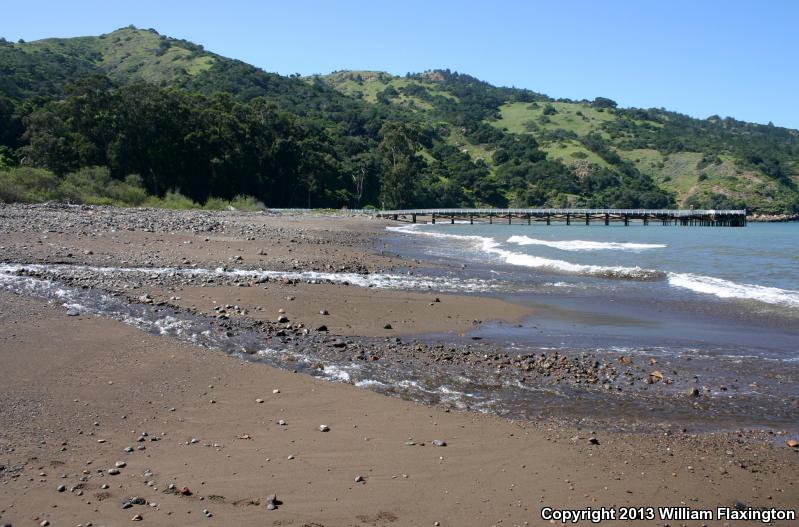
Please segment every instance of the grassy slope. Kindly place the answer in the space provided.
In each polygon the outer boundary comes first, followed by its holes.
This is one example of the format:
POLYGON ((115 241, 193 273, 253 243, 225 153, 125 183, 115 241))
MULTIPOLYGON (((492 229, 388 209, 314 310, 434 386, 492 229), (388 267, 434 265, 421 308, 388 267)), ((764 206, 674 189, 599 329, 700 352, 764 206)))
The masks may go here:
MULTIPOLYGON (((660 186, 675 193, 680 204, 695 193, 713 192, 744 200, 751 207, 767 207, 776 200, 787 199, 789 191, 762 174, 737 167, 734 158, 721 154, 722 164, 699 167, 703 154, 695 152, 681 152, 665 155, 655 150, 616 150, 623 159, 633 162, 640 171, 651 175, 660 186)), ((610 111, 599 111, 587 104, 552 102, 558 113, 544 117, 544 104, 511 103, 501 106, 501 118, 491 124, 515 133, 535 133, 539 130, 553 131, 564 130, 582 136, 592 132, 602 132, 602 125, 617 118, 610 111)), ((586 161, 600 165, 607 165, 604 160, 575 141, 558 141, 554 142, 542 142, 542 147, 551 157, 561 159, 567 163, 579 161, 573 157, 573 152, 580 152, 586 161)))
MULTIPOLYGON (((622 158, 635 164, 640 171, 651 175, 660 186, 675 193, 680 204, 695 193, 717 193, 744 200, 752 207, 763 207, 790 198, 790 191, 765 175, 736 166, 734 158, 721 154, 722 164, 703 167, 699 164, 703 154, 695 152, 681 152, 665 155, 655 150, 624 150, 615 148, 622 158)), ((542 132, 568 131, 582 136, 596 131, 609 139, 602 126, 619 118, 610 110, 600 110, 587 103, 565 102, 537 103, 511 102, 500 106, 500 118, 488 124, 518 134, 532 134, 538 138, 542 149, 553 159, 559 159, 568 164, 590 163, 601 166, 608 166, 607 162, 577 141, 572 139, 551 141, 541 138, 542 132), (543 115, 546 105, 554 106, 556 114, 543 115)), ((423 81, 393 76, 384 72, 368 71, 342 71, 322 78, 342 93, 361 97, 368 102, 376 102, 378 93, 391 86, 398 90, 411 84, 420 85, 433 94, 451 97, 433 78, 423 81)), ((482 158, 491 163, 492 150, 486 145, 471 145, 457 127, 450 126, 449 142, 468 153, 475 159, 482 158)), ((422 112, 430 111, 430 104, 418 98, 401 95, 391 102, 422 112)), ((649 122, 652 126, 661 127, 661 123, 649 122)))
POLYGON ((774 200, 787 198, 787 191, 774 181, 759 173, 736 166, 735 159, 727 155, 720 156, 722 164, 713 164, 700 168, 702 154, 693 152, 682 152, 666 155, 654 150, 644 149, 626 151, 620 149, 619 154, 626 159, 635 163, 639 169, 648 173, 664 188, 674 191, 681 202, 694 193, 710 192, 718 193, 745 200, 750 207, 768 207, 774 200))
POLYGON ((81 60, 91 64, 114 80, 129 82, 133 80, 140 80, 155 83, 167 82, 172 83, 184 78, 198 74, 210 68, 216 59, 211 55, 198 53, 185 48, 178 40, 162 39, 158 34, 145 30, 124 28, 99 37, 86 37, 66 39, 46 39, 24 44, 17 44, 18 48, 27 53, 50 53, 62 56, 66 59, 81 60))

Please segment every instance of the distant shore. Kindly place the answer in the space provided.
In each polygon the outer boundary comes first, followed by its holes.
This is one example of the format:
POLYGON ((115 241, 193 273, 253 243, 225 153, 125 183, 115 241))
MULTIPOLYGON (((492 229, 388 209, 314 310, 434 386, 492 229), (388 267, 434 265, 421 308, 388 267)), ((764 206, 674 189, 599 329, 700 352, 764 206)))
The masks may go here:
MULTIPOLYGON (((147 333, 121 321, 26 292, 20 295, 0 287, 0 521, 14 525, 125 523, 139 515, 148 524, 162 525, 231 524, 316 525, 537 525, 543 506, 576 508, 629 505, 745 506, 791 508, 799 502, 797 455, 779 431, 744 430, 700 435, 678 424, 639 434, 624 431, 625 415, 613 431, 546 414, 534 420, 514 421, 449 405, 442 399, 433 407, 386 397, 347 383, 333 383, 291 371, 321 371, 326 360, 388 368, 398 365, 435 368, 442 363, 463 371, 496 371, 509 378, 534 375, 538 363, 506 364, 502 352, 459 337, 477 323, 511 324, 536 312, 496 298, 431 291, 383 289, 331 281, 324 276, 416 278, 420 264, 389 253, 379 239, 387 223, 373 218, 201 211, 166 211, 81 207, 0 205, 0 262, 33 265, 14 274, 21 280, 52 281, 74 291, 106 291, 113 300, 167 316, 191 315, 225 338, 251 334, 258 343, 315 351, 319 365, 297 362, 285 351, 279 369, 261 363, 245 349, 228 354, 171 336, 181 320, 147 333), (236 271, 253 269, 306 274, 256 278, 236 271), (440 345, 415 341, 413 335, 440 333, 440 345), (277 510, 267 510, 268 496, 276 493, 277 510), (191 270, 217 270, 209 274, 191 274, 191 270)), ((584 379, 600 374, 587 363, 569 359, 556 373, 568 384, 576 371, 584 379)))
POLYGON ((762 222, 792 222, 799 221, 799 214, 760 215, 756 214, 747 217, 747 221, 762 222))

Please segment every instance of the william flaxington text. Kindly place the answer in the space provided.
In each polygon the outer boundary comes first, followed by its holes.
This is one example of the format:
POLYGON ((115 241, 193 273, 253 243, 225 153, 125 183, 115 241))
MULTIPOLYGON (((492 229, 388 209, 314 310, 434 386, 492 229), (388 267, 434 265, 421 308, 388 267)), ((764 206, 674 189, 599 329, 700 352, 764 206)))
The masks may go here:
POLYGON ((560 509, 552 507, 543 507, 540 512, 541 519, 566 524, 574 524, 582 522, 596 524, 606 521, 624 521, 637 522, 650 520, 669 521, 699 520, 704 521, 718 520, 723 521, 739 521, 769 523, 776 521, 792 521, 796 519, 796 511, 791 509, 784 509, 768 508, 758 509, 750 507, 742 508, 719 507, 714 509, 697 509, 682 506, 646 507, 609 507, 577 509, 560 509))

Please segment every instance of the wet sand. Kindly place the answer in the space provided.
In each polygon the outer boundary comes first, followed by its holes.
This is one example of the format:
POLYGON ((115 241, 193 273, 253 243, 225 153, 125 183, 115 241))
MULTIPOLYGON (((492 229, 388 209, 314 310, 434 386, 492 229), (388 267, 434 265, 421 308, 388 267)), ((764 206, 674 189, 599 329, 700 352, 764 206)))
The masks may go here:
MULTIPOLYGON (((138 515, 151 525, 250 525, 345 526, 416 525, 542 525, 540 507, 685 506, 696 508, 726 506, 796 508, 799 453, 786 446, 787 436, 762 430, 711 434, 610 432, 582 427, 579 421, 549 417, 523 423, 483 414, 421 405, 247 361, 215 351, 144 333, 120 322, 92 316, 69 316, 61 305, 0 291, 0 523, 14 525, 124 525, 138 515), (123 501, 140 496, 147 503, 123 509, 123 501), (273 493, 283 503, 267 511, 267 497, 273 493), (107 472, 119 461, 126 463, 115 476, 107 472), (191 489, 191 495, 176 494, 170 487, 191 489), (433 439, 446 441, 445 447, 432 446, 433 439)), ((0 207, 0 245, 4 261, 85 263, 95 265, 228 265, 293 269, 327 268, 372 271, 415 264, 383 254, 374 239, 384 226, 362 218, 280 217, 230 214, 197 218, 186 215, 140 214, 106 208, 69 211, 0 207), (220 217, 228 224, 207 231, 220 217)), ((242 287, 218 283, 207 287, 119 283, 133 297, 146 291, 152 298, 210 313, 215 301, 249 310, 242 318, 274 320, 282 307, 290 319, 311 327, 323 320, 335 334, 390 336, 429 332, 459 334, 476 319, 513 321, 530 313, 511 303, 477 297, 391 291, 337 285, 271 282, 242 287)), ((721 525, 725 522, 655 520, 638 525, 721 525)))
POLYGON ((309 328, 326 327, 332 334, 350 336, 382 336, 391 337, 435 333, 462 336, 483 322, 500 321, 499 327, 516 323, 533 315, 532 309, 496 299, 473 296, 381 290, 331 284, 312 284, 298 283, 289 285, 278 282, 254 287, 196 287, 176 288, 168 294, 154 295, 154 299, 210 315, 215 314, 214 308, 232 304, 247 312, 248 317, 257 320, 275 320, 283 314, 292 323, 299 323, 309 328))
POLYGON ((733 506, 737 501, 755 506, 791 507, 797 505, 796 454, 781 445, 739 436, 645 436, 580 430, 549 422, 521 423, 469 412, 448 412, 235 359, 223 354, 144 334, 121 323, 93 317, 66 317, 63 309, 0 292, 2 373, 0 521, 14 525, 37 525, 45 519, 52 525, 125 524, 138 514, 151 525, 435 525, 540 525, 540 506, 585 507, 643 505, 733 506), (137 505, 123 510, 123 500, 137 496, 157 506, 137 505), (266 498, 273 493, 283 503, 274 511, 266 510, 266 498), (168 485, 191 489, 191 497, 169 492, 168 485), (116 476, 107 472, 118 460, 126 464, 116 476), (447 441, 445 448, 431 445, 435 439, 447 441))

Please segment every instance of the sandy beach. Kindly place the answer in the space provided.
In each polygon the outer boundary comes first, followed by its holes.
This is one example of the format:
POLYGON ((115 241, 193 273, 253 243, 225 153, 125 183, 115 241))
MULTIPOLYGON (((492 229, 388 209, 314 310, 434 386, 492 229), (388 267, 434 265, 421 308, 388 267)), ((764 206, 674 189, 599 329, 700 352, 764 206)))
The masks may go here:
MULTIPOLYGON (((443 405, 430 406, 386 396, 352 384, 332 382, 140 330, 120 321, 66 309, 60 302, 0 290, 0 525, 125 525, 134 520, 153 525, 435 526, 546 525, 541 508, 657 507, 795 509, 799 500, 797 452, 785 444, 792 438, 775 429, 696 433, 675 423, 666 430, 636 433, 594 427, 542 411, 541 419, 520 421, 443 405)), ((386 223, 362 217, 143 211, 92 207, 0 206, 0 262, 100 267, 226 268, 348 272, 363 275, 389 270, 411 274, 420 263, 385 253, 379 239, 386 223)), ((216 321, 234 333, 244 326, 301 347, 347 340, 347 351, 369 346, 372 361, 409 360, 400 348, 406 341, 415 355, 433 353, 408 341, 413 335, 437 333, 444 344, 469 342, 468 329, 478 323, 514 324, 536 316, 529 308, 482 296, 372 288, 336 283, 278 279, 259 281, 233 276, 210 281, 141 273, 131 278, 52 272, 72 287, 97 288, 143 304, 179 310, 216 321)), ((641 522, 607 521, 602 525, 758 525, 757 521, 653 519, 641 522)))

